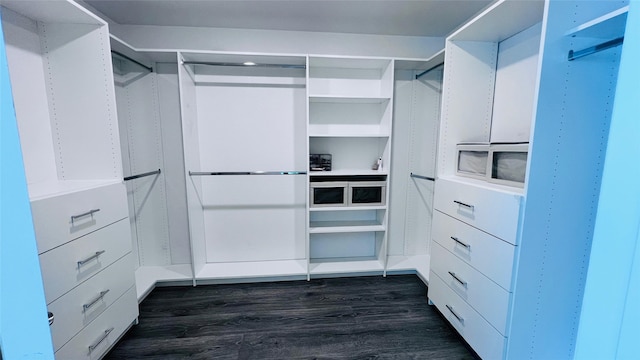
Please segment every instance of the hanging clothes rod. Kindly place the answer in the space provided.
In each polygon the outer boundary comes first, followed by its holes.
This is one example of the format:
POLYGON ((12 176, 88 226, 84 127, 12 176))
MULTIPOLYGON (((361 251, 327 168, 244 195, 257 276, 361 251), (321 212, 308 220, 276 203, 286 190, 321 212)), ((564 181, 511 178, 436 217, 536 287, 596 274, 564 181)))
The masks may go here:
POLYGON ((299 69, 306 69, 306 65, 288 64, 273 64, 257 63, 249 62, 241 63, 219 62, 211 62, 189 61, 182 61, 182 65, 196 65, 215 66, 238 67, 248 67, 271 68, 276 68, 299 69))
POLYGON ((189 171, 189 176, 215 176, 238 175, 305 175, 308 173, 305 171, 262 171, 240 172, 195 172, 189 171))
POLYGON ((412 173, 410 173, 410 177, 415 178, 426 180, 433 181, 435 181, 435 178, 419 175, 412 173))
POLYGON ((159 174, 161 173, 161 169, 157 169, 159 170, 143 173, 139 174, 130 176, 124 178, 124 181, 127 181, 136 179, 148 176, 159 174))
POLYGON ((111 53, 121 57, 134 63, 146 69, 151 72, 153 72, 153 68, 146 65, 128 56, 116 51, 112 50, 111 53))
POLYGON ((624 37, 620 37, 582 50, 574 51, 570 50, 568 54, 568 61, 572 61, 576 59, 596 53, 622 44, 624 40, 624 37))
POLYGON ((437 68, 445 64, 443 63, 445 62, 441 63, 440 63, 420 73, 415 76, 415 79, 418 79, 424 75, 437 68))

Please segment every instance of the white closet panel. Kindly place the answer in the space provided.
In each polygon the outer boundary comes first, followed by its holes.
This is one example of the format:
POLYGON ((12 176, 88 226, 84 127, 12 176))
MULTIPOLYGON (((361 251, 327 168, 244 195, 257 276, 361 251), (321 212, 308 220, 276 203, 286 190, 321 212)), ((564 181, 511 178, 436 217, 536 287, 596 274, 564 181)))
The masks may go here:
POLYGON ((184 175, 184 158, 181 149, 183 148, 181 123, 180 122, 180 102, 178 84, 177 65, 168 63, 156 63, 155 67, 158 90, 158 101, 160 118, 163 134, 162 138, 164 153, 164 166, 162 170, 165 178, 167 211, 169 231, 171 262, 175 264, 191 264, 186 194, 186 185, 184 175))
POLYGON ((105 88, 111 89, 112 85, 107 83, 112 77, 106 73, 105 63, 110 64, 108 52, 109 44, 103 40, 109 36, 106 26, 96 30, 96 26, 87 25, 83 26, 76 25, 70 26, 62 24, 40 25, 46 27, 43 31, 43 49, 47 54, 45 66, 53 70, 50 77, 46 77, 49 90, 55 83, 56 89, 49 94, 49 110, 53 117, 53 131, 57 133, 58 141, 54 143, 58 168, 59 179, 72 180, 89 176, 95 179, 113 178, 121 176, 120 150, 118 139, 118 129, 111 120, 117 116, 113 92, 110 93, 111 101, 104 101, 105 88), (102 62, 84 60, 78 55, 87 51, 103 54, 102 62), (65 80, 70 78, 78 78, 95 86, 78 88, 78 84, 65 80), (105 136, 83 136, 83 134, 99 133, 105 136), (73 129, 73 131, 60 132, 57 128, 73 129), (90 151, 94 149, 111 149, 111 152, 101 151, 90 151), (86 151, 78 151, 79 147, 86 151), (69 38, 75 38, 70 43, 69 38))
POLYGON ((302 170, 307 168, 306 159, 302 155, 305 151, 305 142, 306 128, 304 122, 299 120, 306 117, 305 100, 305 89, 300 87, 240 86, 223 86, 198 86, 197 91, 201 168, 205 171, 245 171, 302 170))
POLYGON ((25 170, 28 184, 41 183, 57 179, 53 140, 51 133, 51 124, 49 110, 47 104, 47 91, 45 81, 44 65, 41 50, 40 39, 36 22, 21 16, 7 9, 3 9, 2 13, 7 59, 9 64, 19 64, 23 66, 13 66, 10 75, 12 79, 12 88, 15 110, 18 118, 30 119, 30 122, 18 121, 23 159, 26 165, 25 170), (41 106, 34 106, 34 104, 44 104, 41 106))
MULTIPOLYGON (((124 176, 140 174, 164 168, 162 133, 158 106, 156 74, 125 60, 121 60, 120 70, 127 73, 120 78, 133 77, 127 81, 120 82, 116 75, 116 91, 118 107, 118 115, 123 142, 128 143, 123 148, 124 176)), ((171 265, 167 211, 164 180, 165 174, 158 174, 127 181, 127 187, 132 227, 132 236, 140 265, 171 265)), ((117 56, 113 64, 118 62, 117 56)), ((119 69, 116 64, 116 74, 119 69)))
MULTIPOLYGON (((196 86, 190 69, 185 66, 178 66, 179 93, 180 97, 184 159, 184 163, 186 175, 186 186, 188 210, 189 234, 191 241, 192 267, 195 275, 206 264, 205 235, 203 217, 203 205, 199 194, 202 194, 202 182, 200 177, 193 177, 188 175, 188 171, 200 171, 200 153, 198 141, 198 130, 196 96, 196 86)), ((178 62, 181 58, 181 54, 178 54, 178 62)))
POLYGON ((219 176, 203 179, 203 197, 205 232, 208 236, 206 245, 207 262, 219 262, 304 259, 305 255, 304 241, 306 213, 306 180, 304 176, 219 176))
POLYGON ((405 271, 415 269, 424 280, 428 282, 430 257, 430 238, 433 209, 434 182, 430 180, 411 176, 412 173, 418 176, 436 178, 435 168, 440 117, 440 103, 441 99, 444 50, 427 60, 395 60, 393 142, 391 172, 392 176, 390 196, 389 227, 389 253, 387 271, 405 271))
MULTIPOLYGON (((200 168, 204 171, 276 171, 307 170, 305 142, 305 88, 295 85, 253 84, 254 80, 236 76, 235 83, 225 78, 223 83, 203 83, 196 86, 200 153, 200 168)), ((213 176, 202 178, 201 196, 204 214, 207 262, 261 261, 305 259, 306 178, 302 176, 213 176)))
POLYGON ((541 32, 541 23, 537 24, 517 34, 510 38, 500 42, 498 52, 495 86, 495 101, 493 107, 493 116, 491 124, 491 142, 529 142, 536 86, 541 32))

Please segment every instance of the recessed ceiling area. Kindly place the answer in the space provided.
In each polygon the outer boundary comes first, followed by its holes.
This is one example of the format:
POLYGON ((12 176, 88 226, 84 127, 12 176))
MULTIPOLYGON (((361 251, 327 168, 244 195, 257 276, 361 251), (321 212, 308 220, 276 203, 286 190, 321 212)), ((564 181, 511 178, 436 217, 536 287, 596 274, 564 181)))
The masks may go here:
POLYGON ((494 1, 490 0, 357 0, 195 0, 85 0, 85 2, 117 23, 125 25, 152 25, 277 30, 411 36, 445 37, 471 17, 494 1))

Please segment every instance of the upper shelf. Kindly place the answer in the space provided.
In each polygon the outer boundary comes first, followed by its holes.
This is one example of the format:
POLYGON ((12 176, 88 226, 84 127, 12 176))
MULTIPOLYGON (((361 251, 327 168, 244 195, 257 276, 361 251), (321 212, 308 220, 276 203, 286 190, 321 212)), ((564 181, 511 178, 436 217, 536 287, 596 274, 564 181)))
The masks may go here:
POLYGON ((309 101, 313 103, 352 103, 369 104, 379 104, 390 101, 390 97, 364 96, 356 96, 324 95, 317 95, 309 94, 309 101))
POLYGON ((391 61, 390 59, 377 59, 367 58, 345 57, 338 57, 310 56, 309 63, 310 68, 331 68, 354 69, 375 69, 383 71, 388 67, 391 61))
POLYGON ((577 37, 597 38, 604 39, 611 39, 623 36, 625 31, 627 15, 629 6, 625 6, 595 19, 588 21, 567 31, 566 36, 577 37))
POLYGON ((516 0, 502 0, 497 2, 460 28, 448 37, 448 40, 459 41, 482 41, 499 42, 508 38, 542 21, 544 8, 544 0, 538 0, 522 1, 516 0))
POLYGON ((36 1, 14 0, 0 0, 0 5, 16 12, 31 19, 47 23, 63 23, 78 24, 105 25, 106 23, 79 5, 72 1, 36 1))

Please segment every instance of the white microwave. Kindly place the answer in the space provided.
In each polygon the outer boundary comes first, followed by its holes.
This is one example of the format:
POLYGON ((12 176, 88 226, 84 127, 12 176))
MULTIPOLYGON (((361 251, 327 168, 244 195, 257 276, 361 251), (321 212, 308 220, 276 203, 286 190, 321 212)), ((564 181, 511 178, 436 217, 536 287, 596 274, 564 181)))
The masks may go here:
POLYGON ((381 206, 386 205, 386 180, 378 180, 379 176, 369 177, 347 176, 349 177, 336 177, 339 181, 332 181, 335 177, 325 177, 310 181, 310 207, 334 207, 381 206))

